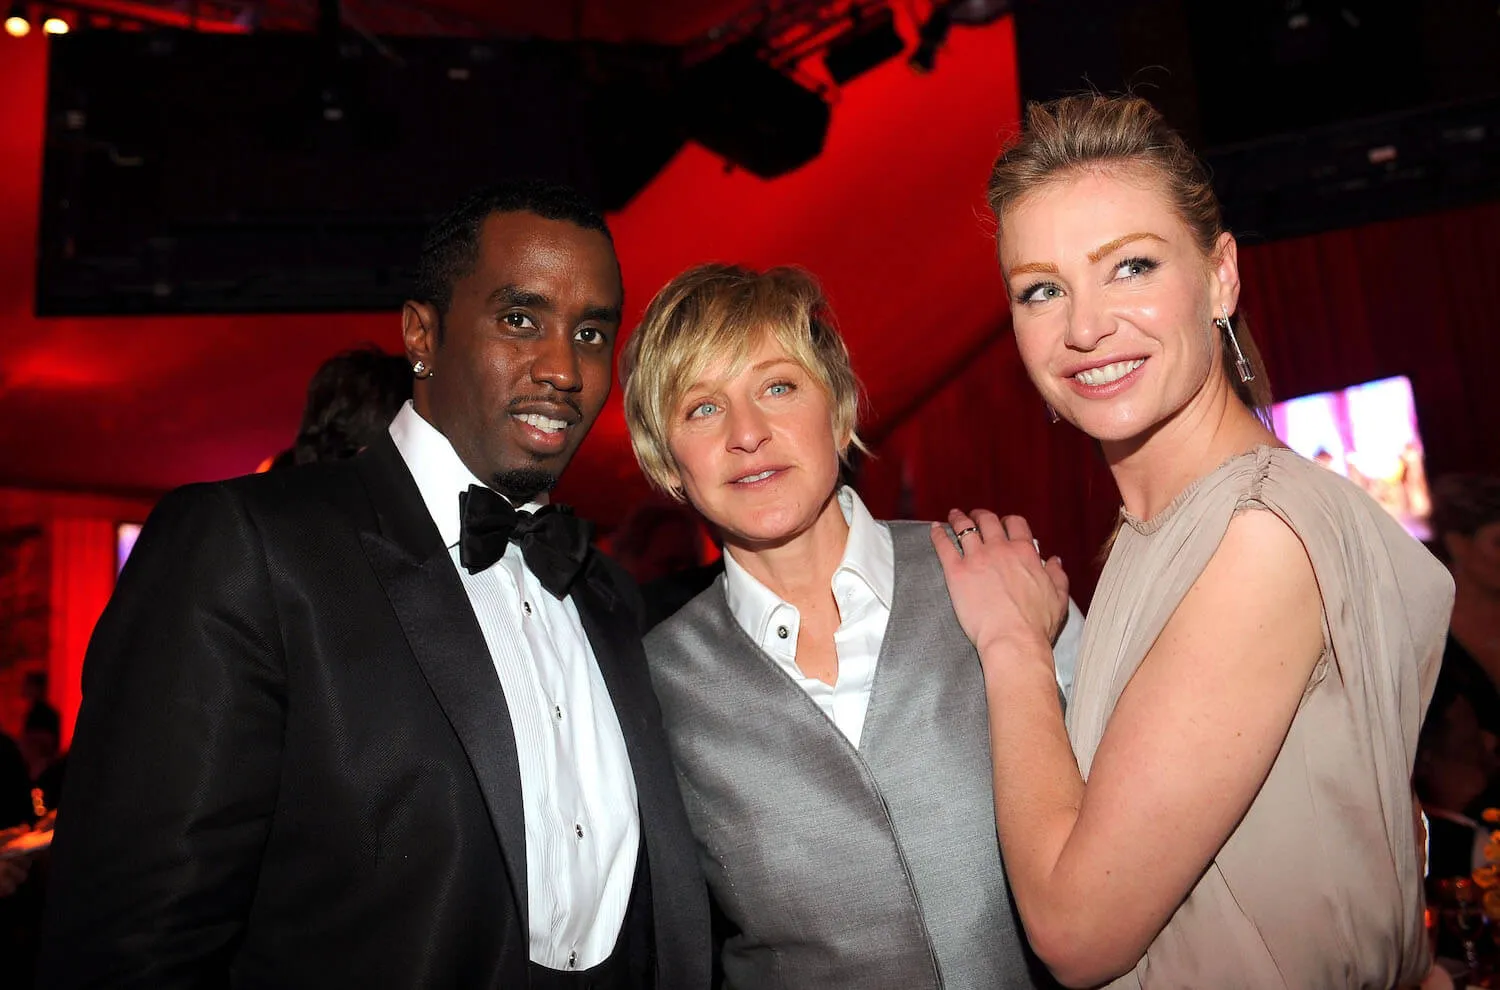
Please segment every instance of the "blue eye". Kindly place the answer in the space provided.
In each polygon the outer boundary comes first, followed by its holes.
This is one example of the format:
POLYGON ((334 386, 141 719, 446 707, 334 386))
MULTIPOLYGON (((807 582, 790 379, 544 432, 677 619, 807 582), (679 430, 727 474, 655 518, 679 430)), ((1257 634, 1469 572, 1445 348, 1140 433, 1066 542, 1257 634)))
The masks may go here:
POLYGON ((1017 297, 1018 301, 1028 304, 1043 302, 1062 297, 1062 288, 1054 283, 1046 282, 1039 282, 1023 290, 1017 297))
POLYGON ((1156 261, 1142 257, 1125 259, 1115 269, 1116 278, 1132 278, 1151 272, 1159 266, 1156 261))
POLYGON ((769 386, 767 390, 771 395, 786 395, 794 391, 796 386, 790 382, 777 382, 769 386))
POLYGON ((709 402, 702 402, 691 409, 688 414, 688 418, 703 418, 711 415, 718 411, 719 407, 715 403, 709 402))

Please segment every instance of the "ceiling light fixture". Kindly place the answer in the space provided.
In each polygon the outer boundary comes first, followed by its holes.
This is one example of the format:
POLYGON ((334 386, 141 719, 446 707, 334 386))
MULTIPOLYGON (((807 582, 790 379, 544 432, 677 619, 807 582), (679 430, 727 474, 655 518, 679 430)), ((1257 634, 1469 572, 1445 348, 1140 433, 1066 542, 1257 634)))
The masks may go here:
POLYGON ((31 30, 31 24, 22 3, 16 2, 11 6, 10 11, 5 21, 5 31, 12 37, 19 38, 27 36, 31 30))

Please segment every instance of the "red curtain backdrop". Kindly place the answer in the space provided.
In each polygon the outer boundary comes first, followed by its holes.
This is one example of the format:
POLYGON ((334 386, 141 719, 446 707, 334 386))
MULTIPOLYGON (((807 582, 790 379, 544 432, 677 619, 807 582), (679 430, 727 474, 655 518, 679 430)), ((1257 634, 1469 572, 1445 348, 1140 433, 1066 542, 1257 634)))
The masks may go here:
POLYGON ((1500 472, 1500 393, 1491 380, 1492 345, 1500 334, 1500 201, 1469 208, 1259 246, 1243 252, 1241 266, 1243 283, 1242 306, 1265 353, 1277 398, 1287 398, 1393 375, 1411 377, 1430 475, 1459 471, 1500 472))
POLYGON ((94 627, 114 587, 115 569, 115 524, 111 519, 65 518, 54 519, 49 528, 51 559, 52 603, 49 654, 49 692, 63 719, 62 742, 65 748, 69 744, 82 694, 81 679, 84 655, 94 627))
MULTIPOLYGON (((1408 375, 1412 382, 1431 477, 1454 471, 1500 472, 1500 406, 1487 347, 1500 336, 1500 203, 1492 202, 1464 209, 1251 247, 1241 251, 1242 307, 1265 355, 1277 399, 1282 399, 1394 375, 1408 375)), ((1062 555, 1080 601, 1087 603, 1097 576, 1096 557, 1113 526, 1118 504, 1112 481, 1094 445, 1067 424, 1048 425, 1040 401, 1024 376, 1007 322, 953 370, 939 389, 915 398, 911 412, 874 439, 877 457, 865 467, 861 483, 876 515, 941 519, 951 507, 983 506, 1027 515, 1047 551, 1062 555)))
MULTIPOLYGON (((14 695, 19 689, 19 674, 38 668, 48 671, 50 700, 61 713, 64 746, 69 742, 81 696, 81 670, 87 644, 97 620, 113 590, 115 579, 117 522, 142 522, 151 508, 152 500, 8 488, 0 488, 0 531, 12 533, 38 531, 46 565, 8 576, 27 580, 44 587, 8 586, 5 590, 19 601, 46 600, 45 614, 37 617, 45 629, 45 636, 26 637, 18 649, 15 642, 0 660, 13 669, 0 670, 0 685, 14 695)), ((0 698, 0 710, 18 717, 23 708, 17 696, 0 698)))

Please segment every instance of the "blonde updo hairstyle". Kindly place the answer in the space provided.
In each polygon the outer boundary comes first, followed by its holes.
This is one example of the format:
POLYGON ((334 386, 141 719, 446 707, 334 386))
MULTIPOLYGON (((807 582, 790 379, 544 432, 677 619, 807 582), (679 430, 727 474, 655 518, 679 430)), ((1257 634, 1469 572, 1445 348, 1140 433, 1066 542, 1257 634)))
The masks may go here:
MULTIPOLYGON (((1001 154, 994 164, 987 189, 988 204, 997 221, 997 236, 1007 210, 1031 191, 1086 171, 1120 171, 1154 178, 1185 225, 1190 229, 1205 259, 1213 259, 1219 236, 1224 232, 1220 208, 1204 165, 1150 103, 1135 96, 1108 96, 1092 93, 1027 105, 1023 131, 1001 154)), ((1236 368, 1233 349, 1220 339, 1221 369, 1241 401, 1265 421, 1273 399, 1264 364, 1244 317, 1237 313, 1229 317, 1238 343, 1255 376, 1250 383, 1242 382, 1236 368)))
POLYGON ((753 349, 768 335, 823 388, 829 399, 834 439, 840 460, 846 462, 850 446, 869 452, 856 433, 861 390, 847 350, 819 284, 811 274, 796 267, 775 267, 762 272, 739 266, 715 263, 694 267, 677 276, 656 294, 620 356, 620 371, 624 389, 624 412, 635 457, 651 484, 680 501, 685 496, 673 483, 679 471, 670 449, 670 428, 688 391, 714 363, 728 360, 730 376, 740 372, 753 349))

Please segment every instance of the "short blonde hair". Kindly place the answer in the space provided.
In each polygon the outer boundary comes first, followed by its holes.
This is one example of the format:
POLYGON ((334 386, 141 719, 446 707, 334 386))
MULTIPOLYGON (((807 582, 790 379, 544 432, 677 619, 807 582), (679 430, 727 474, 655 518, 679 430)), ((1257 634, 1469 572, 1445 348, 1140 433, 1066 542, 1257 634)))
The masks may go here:
POLYGON ((739 266, 707 263, 681 273, 658 292, 621 354, 620 367, 624 388, 624 411, 635 456, 649 481, 675 498, 683 498, 672 482, 678 470, 669 445, 669 427, 685 394, 713 363, 728 359, 731 373, 737 373, 754 347, 768 334, 823 387, 830 400, 833 435, 842 461, 851 445, 868 452, 856 431, 861 389, 827 300, 814 276, 796 267, 775 267, 762 272, 739 266))

